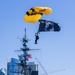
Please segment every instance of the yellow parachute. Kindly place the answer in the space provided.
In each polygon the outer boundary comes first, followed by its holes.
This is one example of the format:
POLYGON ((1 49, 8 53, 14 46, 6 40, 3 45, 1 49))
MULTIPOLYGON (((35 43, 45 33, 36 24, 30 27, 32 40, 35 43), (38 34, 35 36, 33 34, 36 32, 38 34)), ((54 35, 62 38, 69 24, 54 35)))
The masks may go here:
POLYGON ((43 14, 49 15, 48 14, 52 13, 52 9, 48 7, 43 7, 37 6, 35 7, 34 7, 27 11, 25 15, 24 16, 24 21, 27 22, 34 23, 39 20, 40 20, 43 14))

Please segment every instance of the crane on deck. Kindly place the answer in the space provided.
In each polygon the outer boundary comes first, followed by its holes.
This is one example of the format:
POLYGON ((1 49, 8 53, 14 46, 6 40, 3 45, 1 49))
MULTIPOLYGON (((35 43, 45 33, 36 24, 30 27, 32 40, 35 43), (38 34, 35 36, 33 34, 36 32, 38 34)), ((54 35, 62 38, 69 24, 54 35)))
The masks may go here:
MULTIPOLYGON (((45 73, 47 75, 48 75, 47 71, 46 71, 40 61, 36 58, 35 58, 41 67, 45 73)), ((59 69, 61 70, 56 70, 48 73, 52 73, 61 71, 65 71, 67 69, 59 69)))
POLYGON ((46 75, 48 75, 48 74, 42 65, 40 61, 36 58, 35 58, 40 65, 43 70, 44 71, 46 75))

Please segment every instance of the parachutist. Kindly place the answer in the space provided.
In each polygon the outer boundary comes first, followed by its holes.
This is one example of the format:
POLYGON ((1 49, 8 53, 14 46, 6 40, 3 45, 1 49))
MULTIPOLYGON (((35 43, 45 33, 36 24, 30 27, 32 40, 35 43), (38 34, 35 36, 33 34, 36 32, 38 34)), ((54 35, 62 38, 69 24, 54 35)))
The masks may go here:
POLYGON ((37 44, 37 41, 39 38, 38 34, 36 32, 35 37, 35 44, 37 44))

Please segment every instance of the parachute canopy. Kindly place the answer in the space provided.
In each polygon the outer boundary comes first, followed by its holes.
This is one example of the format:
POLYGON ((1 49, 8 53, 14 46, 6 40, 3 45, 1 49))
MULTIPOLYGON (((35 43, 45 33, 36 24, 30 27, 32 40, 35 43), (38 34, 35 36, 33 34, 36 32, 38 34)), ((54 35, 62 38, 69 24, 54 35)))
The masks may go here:
POLYGON ((24 16, 24 21, 32 23, 34 23, 39 20, 40 20, 43 14, 49 15, 48 14, 52 13, 52 9, 48 7, 43 7, 37 6, 35 7, 34 7, 27 11, 25 15, 24 16))

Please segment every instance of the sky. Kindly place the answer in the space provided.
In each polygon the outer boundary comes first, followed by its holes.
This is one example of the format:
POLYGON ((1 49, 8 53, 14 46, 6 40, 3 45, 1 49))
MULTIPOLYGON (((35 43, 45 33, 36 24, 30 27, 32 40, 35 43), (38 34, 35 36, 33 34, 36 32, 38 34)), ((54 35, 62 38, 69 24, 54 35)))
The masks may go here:
POLYGON ((42 50, 28 52, 32 54, 32 59, 28 60, 31 61, 33 61, 39 64, 39 75, 44 74, 46 74, 45 73, 38 62, 35 59, 35 57, 38 58, 38 59, 43 66, 46 71, 47 71, 48 75, 75 75, 75 0, 0 0, 0 68, 6 68, 7 66, 7 59, 10 58, 18 58, 18 55, 22 52, 15 52, 15 50, 20 50, 18 49, 22 48, 22 42, 20 38, 23 38, 24 34, 24 30, 26 27, 27 38, 31 40, 28 44, 28 47, 32 49, 40 49, 42 50), (35 6, 44 6, 49 7, 54 11, 50 14, 48 15, 44 15, 43 14, 42 19, 44 19, 56 22, 61 26, 61 31, 59 32, 42 32, 39 35, 38 45, 34 44, 35 38, 35 33, 36 33, 38 29, 39 24, 38 20, 35 24, 28 23, 23 20, 24 16, 24 14, 31 8, 35 6))

